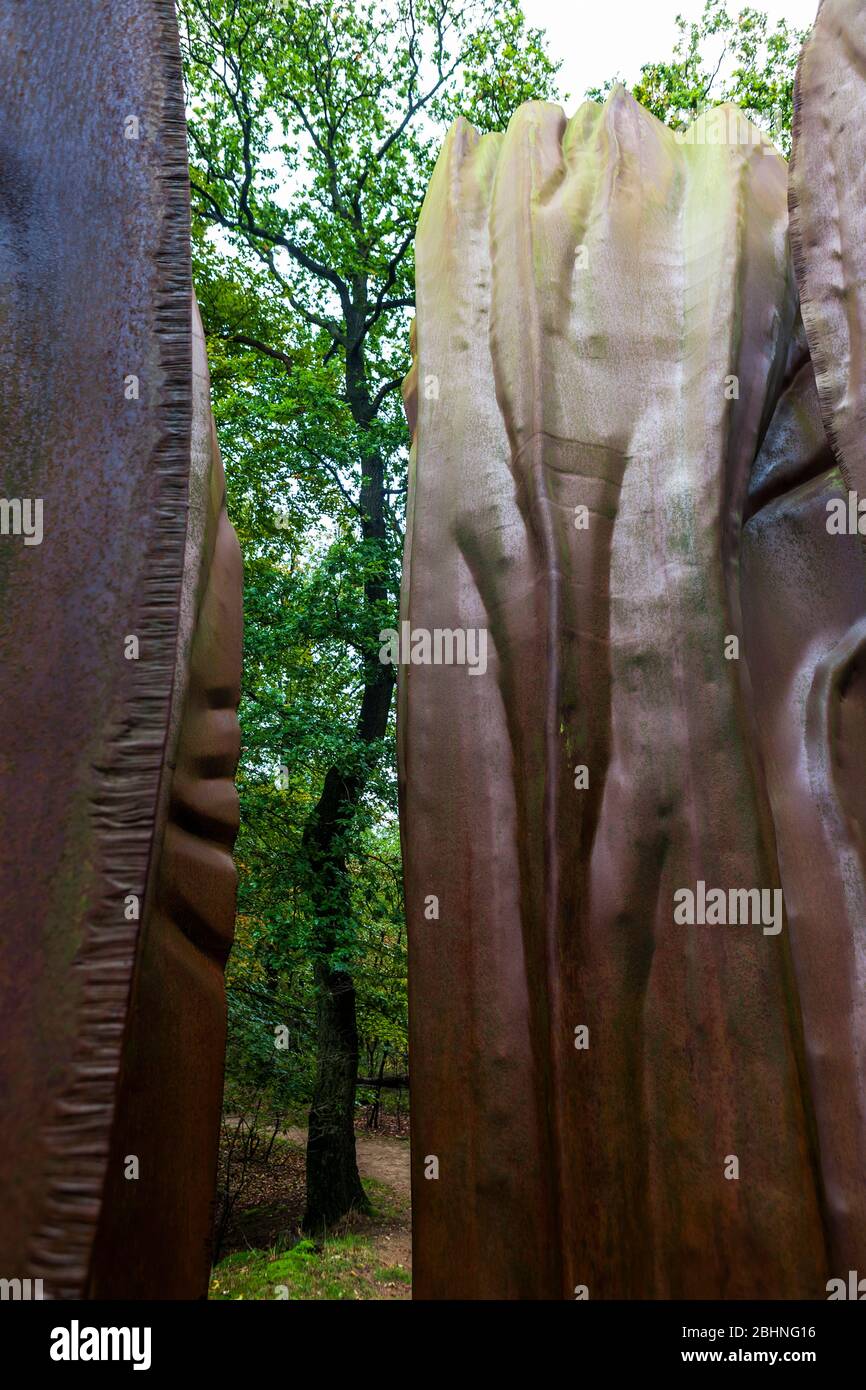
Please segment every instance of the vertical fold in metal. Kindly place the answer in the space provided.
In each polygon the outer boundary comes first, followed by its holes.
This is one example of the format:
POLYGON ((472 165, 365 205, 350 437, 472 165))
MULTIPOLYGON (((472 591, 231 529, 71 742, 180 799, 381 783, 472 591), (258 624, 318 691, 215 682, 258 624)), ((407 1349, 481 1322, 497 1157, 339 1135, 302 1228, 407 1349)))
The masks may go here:
MULTIPOLYGON (((666 129, 619 88, 603 107, 587 102, 568 123, 558 107, 533 102, 517 110, 505 135, 480 138, 461 122, 447 139, 418 225, 415 369, 407 391, 415 421, 404 587, 399 733, 410 958, 415 1276, 422 1297, 786 1297, 821 1297, 828 1270, 822 1192, 787 929, 675 918, 680 890, 762 891, 770 899, 782 888, 744 643, 740 543, 755 458, 786 386, 798 311, 787 240, 786 164, 736 109, 708 112, 683 136, 666 129), (487 667, 436 663, 435 629, 486 630, 487 667)), ((788 440, 796 467, 811 445, 795 434, 788 440)))

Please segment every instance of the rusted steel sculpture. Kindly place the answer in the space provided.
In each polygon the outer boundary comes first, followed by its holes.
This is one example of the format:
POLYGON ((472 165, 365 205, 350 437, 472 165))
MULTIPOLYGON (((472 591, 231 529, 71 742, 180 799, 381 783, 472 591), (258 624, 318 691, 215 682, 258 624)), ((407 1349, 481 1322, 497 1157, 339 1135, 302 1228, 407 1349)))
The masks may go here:
POLYGON ((183 94, 174 6, 169 0, 48 0, 36 6, 0 0, 0 116, 2 123, 0 394, 3 446, 0 557, 0 807, 0 1113, 0 1277, 42 1280, 44 1297, 186 1298, 206 1296, 225 1035, 223 968, 232 940, 235 886, 231 850, 237 825, 236 769, 241 634, 239 549, 225 512, 224 479, 210 409, 203 336, 192 296, 183 94))
POLYGON ((855 494, 866 498, 866 7, 851 0, 825 0, 800 68, 792 169, 732 107, 704 114, 683 139, 664 127, 620 89, 566 121, 559 107, 532 102, 518 110, 506 133, 482 137, 459 120, 443 148, 418 227, 415 364, 405 394, 414 436, 401 620, 400 765, 410 961, 415 1296, 426 1298, 827 1298, 829 1281, 866 1268, 866 559, 855 494))

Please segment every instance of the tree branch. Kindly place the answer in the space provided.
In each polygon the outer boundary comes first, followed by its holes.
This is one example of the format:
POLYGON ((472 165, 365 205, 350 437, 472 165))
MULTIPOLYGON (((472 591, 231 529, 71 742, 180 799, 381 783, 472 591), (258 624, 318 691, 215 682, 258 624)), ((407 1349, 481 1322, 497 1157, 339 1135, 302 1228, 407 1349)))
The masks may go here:
POLYGON ((235 334, 221 333, 213 335, 222 341, 234 343, 252 348, 272 359, 281 363, 290 373, 294 368, 294 360, 290 355, 259 340, 244 334, 235 334))

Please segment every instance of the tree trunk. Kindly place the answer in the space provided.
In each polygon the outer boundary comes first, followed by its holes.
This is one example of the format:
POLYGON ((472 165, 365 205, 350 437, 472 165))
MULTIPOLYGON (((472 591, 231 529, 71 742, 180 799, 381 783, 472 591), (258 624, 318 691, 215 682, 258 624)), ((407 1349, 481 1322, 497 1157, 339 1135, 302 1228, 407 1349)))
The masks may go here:
MULTIPOLYGON (((332 766, 304 832, 310 876, 309 889, 319 927, 313 971, 317 988, 318 1034, 317 1080, 310 1115, 307 1155, 307 1202, 303 1225, 306 1231, 320 1230, 348 1212, 367 1205, 357 1168, 354 1129, 354 1106, 358 1067, 358 1043, 353 980, 345 969, 333 970, 329 960, 339 941, 340 927, 351 919, 351 903, 346 871, 346 839, 367 777, 364 768, 347 775, 332 766)), ((363 452, 361 462, 361 530, 364 541, 382 546, 380 563, 372 566, 364 584, 364 605, 370 616, 381 613, 388 597, 388 570, 384 547, 386 540, 384 465, 381 455, 371 447, 363 452)), ((364 686, 356 733, 362 743, 373 747, 386 736, 395 672, 378 660, 378 642, 371 638, 364 664, 364 686)), ((367 383, 363 351, 364 322, 367 310, 366 282, 360 276, 355 285, 355 311, 347 327, 352 347, 347 351, 346 392, 353 418, 363 430, 368 430, 375 414, 367 383)))
MULTIPOLYGON (((319 938, 314 963, 314 978, 317 990, 318 1041, 317 1078, 310 1114, 307 1153, 307 1202, 303 1225, 306 1231, 320 1230, 349 1211, 367 1205, 357 1168, 354 1131, 354 1106, 359 1054, 353 978, 346 970, 332 970, 329 959, 338 944, 339 925, 351 919, 351 905, 345 866, 345 839, 364 780, 360 775, 346 776, 332 767, 326 776, 322 793, 304 832, 310 876, 310 895, 316 911, 319 938)), ((358 726, 361 739, 369 743, 385 735, 393 681, 391 668, 379 665, 378 672, 372 672, 365 686, 358 726)))
POLYGON ((384 1070, 389 1052, 384 1048, 380 1064, 378 1077, 372 1079, 372 1084, 375 1091, 375 1098, 368 1112, 367 1125, 368 1130, 378 1130, 381 1105, 381 1094, 383 1082, 384 1070))
POLYGON ((357 1169, 353 1118, 358 1064, 358 1048, 354 985, 348 972, 329 970, 324 963, 316 963, 315 972, 318 995, 318 1062, 315 1094, 310 1113, 307 1153, 307 1203, 303 1226, 307 1232, 319 1231, 334 1224, 341 1216, 354 1209, 365 1209, 367 1202, 357 1169))

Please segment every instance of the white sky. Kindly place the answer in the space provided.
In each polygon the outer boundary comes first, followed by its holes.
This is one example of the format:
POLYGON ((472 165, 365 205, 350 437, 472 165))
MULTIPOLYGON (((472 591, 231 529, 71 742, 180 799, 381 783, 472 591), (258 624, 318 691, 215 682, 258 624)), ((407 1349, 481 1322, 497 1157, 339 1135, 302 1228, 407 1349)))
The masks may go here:
MULTIPOLYGON (((704 0, 523 0, 523 8, 529 25, 547 30, 549 52, 554 59, 564 59, 559 77, 560 91, 570 93, 567 115, 572 113, 584 96, 587 88, 600 84, 617 73, 628 82, 635 81, 642 63, 669 59, 677 36, 675 18, 678 13, 690 21, 699 17, 704 7, 704 0)), ((772 24, 781 17, 798 29, 812 26, 819 0, 746 0, 750 7, 767 13, 772 24)))

